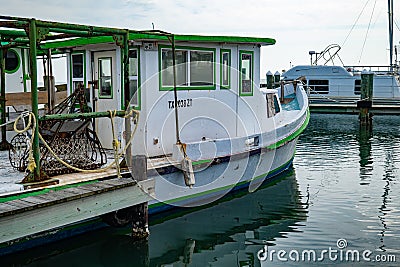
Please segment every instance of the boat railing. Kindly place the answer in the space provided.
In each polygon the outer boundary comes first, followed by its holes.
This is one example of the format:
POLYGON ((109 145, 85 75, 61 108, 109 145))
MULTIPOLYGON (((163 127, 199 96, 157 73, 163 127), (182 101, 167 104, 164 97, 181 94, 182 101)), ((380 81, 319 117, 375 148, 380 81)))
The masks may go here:
POLYGON ((285 85, 290 85, 290 83, 293 87, 293 92, 295 95, 297 88, 298 85, 302 85, 304 87, 306 86, 305 79, 303 76, 293 80, 281 80, 280 83, 280 99, 281 103, 284 103, 292 100, 291 98, 287 98, 287 100, 285 100, 288 95, 286 94, 285 93, 285 85))
POLYGON ((380 74, 392 74, 399 73, 399 66, 377 65, 358 65, 354 66, 343 66, 347 71, 352 73, 355 74, 361 74, 361 72, 366 71, 374 72, 375 73, 379 75, 380 74))

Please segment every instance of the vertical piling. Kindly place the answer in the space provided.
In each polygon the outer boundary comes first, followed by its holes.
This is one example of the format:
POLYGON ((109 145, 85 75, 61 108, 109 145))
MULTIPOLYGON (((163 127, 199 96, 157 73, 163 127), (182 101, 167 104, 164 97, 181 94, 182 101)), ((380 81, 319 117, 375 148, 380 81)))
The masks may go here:
POLYGON ((370 125, 372 122, 372 115, 370 112, 370 108, 372 107, 373 93, 373 82, 374 74, 369 72, 363 72, 361 75, 361 94, 360 98, 362 98, 357 102, 357 106, 359 109, 359 116, 360 124, 365 125, 370 125))
MULTIPOLYGON (((147 202, 139 204, 133 207, 132 236, 136 239, 141 239, 145 238, 149 235, 148 226, 148 204, 147 202)), ((137 181, 143 181, 147 179, 147 157, 144 155, 137 155, 133 157, 132 174, 133 178, 137 181)))

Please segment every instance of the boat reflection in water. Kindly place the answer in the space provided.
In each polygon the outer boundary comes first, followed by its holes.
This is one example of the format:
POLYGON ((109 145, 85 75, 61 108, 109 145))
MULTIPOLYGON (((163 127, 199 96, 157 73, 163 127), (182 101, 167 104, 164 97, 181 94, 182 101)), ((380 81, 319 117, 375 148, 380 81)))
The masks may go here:
POLYGON ((30 263, 34 266, 138 266, 184 266, 190 264, 196 266, 261 266, 257 254, 265 245, 274 246, 274 239, 284 237, 288 232, 299 231, 298 228, 307 217, 307 198, 300 194, 294 170, 270 184, 264 185, 252 193, 241 191, 229 195, 206 207, 192 208, 183 208, 172 213, 166 213, 150 218, 150 236, 148 241, 138 242, 133 242, 129 235, 129 229, 116 229, 108 228, 104 230, 69 239, 46 247, 38 248, 4 258, 1 263, 24 264, 30 263))

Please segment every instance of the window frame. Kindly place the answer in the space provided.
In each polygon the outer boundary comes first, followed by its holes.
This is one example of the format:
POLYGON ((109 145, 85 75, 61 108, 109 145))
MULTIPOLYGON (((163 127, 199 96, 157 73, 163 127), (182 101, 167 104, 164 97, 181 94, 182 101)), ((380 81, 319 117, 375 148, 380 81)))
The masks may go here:
POLYGON ((239 94, 241 96, 253 96, 254 86, 254 51, 244 50, 239 50, 239 94), (250 78, 251 84, 250 82, 251 90, 250 92, 243 92, 242 75, 242 55, 245 55, 243 54, 247 54, 251 55, 251 64, 250 62, 251 72, 250 71, 251 76, 250 78))
MULTIPOLYGON (((213 56, 212 65, 213 69, 212 72, 213 78, 212 85, 200 85, 176 86, 176 90, 215 90, 216 88, 216 48, 204 47, 182 46, 176 46, 175 49, 178 50, 182 50, 187 51, 187 62, 186 73, 188 78, 188 82, 190 85, 190 51, 205 51, 212 52, 212 58, 213 56)), ((162 53, 164 49, 172 50, 172 46, 168 45, 159 45, 158 55, 159 71, 159 91, 169 91, 173 90, 173 86, 163 86, 162 81, 162 75, 163 71, 162 66, 162 53)))
POLYGON ((113 59, 111 56, 108 56, 104 57, 100 57, 97 59, 98 69, 98 78, 97 76, 99 83, 98 95, 99 99, 113 99, 113 88, 114 90, 113 82, 114 84, 113 77, 113 59), (105 59, 109 59, 110 61, 111 82, 111 84, 110 95, 103 95, 101 94, 101 90, 100 71, 100 60, 104 60, 105 59))
POLYGON ((223 89, 231 89, 231 72, 232 60, 232 56, 231 49, 222 49, 221 47, 220 52, 220 88, 223 89), (229 84, 225 85, 223 83, 224 70, 223 69, 225 65, 223 63, 223 54, 224 54, 227 53, 228 55, 228 70, 227 74, 228 78, 228 83, 229 84))
POLYGON ((78 51, 74 51, 69 55, 70 61, 70 93, 73 93, 74 89, 75 90, 74 86, 74 82, 82 82, 85 87, 86 87, 86 54, 84 50, 76 50, 78 51), (73 75, 73 65, 74 67, 73 60, 73 55, 77 55, 75 54, 81 54, 83 57, 83 78, 74 78, 73 75))
MULTIPOLYGON (((137 102, 137 106, 135 106, 135 110, 140 110, 141 108, 141 64, 140 55, 141 51, 140 50, 140 46, 129 46, 129 50, 136 50, 137 52, 137 61, 138 59, 137 68, 137 98, 138 96, 137 102)), ((125 90, 122 90, 121 99, 121 105, 122 109, 126 109, 124 101, 125 97, 125 90)), ((121 79, 121 88, 125 88, 124 85, 124 79, 121 79)), ((123 63, 121 60, 121 68, 123 71, 123 63)), ((123 52, 121 49, 121 58, 123 58, 123 52)), ((128 77, 131 82, 131 76, 128 77)), ((128 63, 129 61, 129 55, 128 57, 128 63)))
POLYGON ((355 79, 354 82, 354 95, 359 96, 361 95, 361 89, 362 85, 361 83, 361 79, 355 79))
POLYGON ((311 79, 307 82, 309 89, 310 87, 310 94, 329 94, 330 92, 330 84, 328 79, 315 79, 311 80, 311 79), (311 84, 310 86, 310 82, 314 82, 316 81, 321 83, 311 84), (318 87, 319 88, 324 88, 324 89, 323 91, 315 89, 318 87), (326 90, 325 90, 326 87, 328 89, 326 90))
POLYGON ((17 65, 14 69, 10 70, 7 70, 5 66, 4 72, 8 74, 13 74, 19 70, 21 66, 21 59, 19 54, 15 49, 9 48, 7 50, 6 48, 5 54, 3 54, 5 64, 6 66, 7 55, 8 51, 12 51, 16 56, 17 61, 17 65))

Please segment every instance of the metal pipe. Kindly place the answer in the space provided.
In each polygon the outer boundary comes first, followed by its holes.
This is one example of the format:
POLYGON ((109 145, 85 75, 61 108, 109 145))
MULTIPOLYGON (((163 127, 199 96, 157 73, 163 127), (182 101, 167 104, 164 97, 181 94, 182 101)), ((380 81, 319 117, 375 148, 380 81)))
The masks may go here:
MULTIPOLYGON (((123 36, 122 55, 123 59, 123 73, 124 89, 123 87, 124 93, 124 106, 125 110, 131 109, 130 108, 130 99, 131 101, 130 92, 129 69, 129 43, 128 45, 129 39, 129 30, 127 30, 125 34, 123 36)), ((132 146, 131 144, 127 147, 125 157, 126 162, 129 167, 132 167, 133 162, 132 161, 132 146)), ((131 136, 131 122, 130 118, 125 118, 125 125, 126 141, 128 141, 128 137, 131 136)), ((136 123, 140 123, 137 120, 136 123)))
POLYGON ((388 12, 389 36, 389 42, 390 56, 389 60, 390 64, 390 71, 393 71, 393 0, 388 0, 388 12))
MULTIPOLYGON (((94 112, 80 113, 60 114, 49 114, 39 117, 39 121, 56 120, 62 120, 83 119, 88 119, 104 117, 110 117, 110 113, 107 111, 102 111, 100 112, 94 112)), ((128 114, 126 111, 120 110, 121 111, 116 111, 115 116, 120 117, 124 117, 128 114)))
MULTIPOLYGON (((31 88, 31 95, 32 111, 37 121, 39 117, 38 112, 38 99, 37 76, 37 33, 36 20, 32 19, 29 23, 29 30, 30 50, 30 54, 31 88)), ((34 159, 36 166, 33 173, 33 177, 27 180, 36 181, 40 178, 40 160, 39 137, 39 126, 37 122, 34 129, 33 128, 34 133, 34 137, 32 145, 34 159)))
POLYGON ((177 95, 176 76, 176 62, 175 58, 176 54, 175 47, 175 38, 173 34, 171 37, 172 48, 173 64, 173 83, 174 97, 174 101, 175 121, 175 126, 176 134, 177 144, 181 144, 180 136, 179 131, 179 127, 178 108, 178 99, 177 95))

